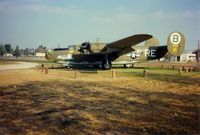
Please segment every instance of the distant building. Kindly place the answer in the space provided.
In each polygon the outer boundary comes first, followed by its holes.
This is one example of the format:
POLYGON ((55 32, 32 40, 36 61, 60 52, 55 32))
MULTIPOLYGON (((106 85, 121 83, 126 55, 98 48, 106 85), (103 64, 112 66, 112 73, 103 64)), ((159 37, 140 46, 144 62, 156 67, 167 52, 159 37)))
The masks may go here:
POLYGON ((42 45, 40 45, 35 51, 35 56, 38 57, 43 57, 44 59, 46 51, 46 47, 45 47, 42 45))
POLYGON ((13 54, 11 53, 6 53, 2 56, 5 57, 13 57, 13 54))
POLYGON ((35 54, 35 50, 34 49, 24 48, 26 49, 21 49, 19 50, 20 54, 20 56, 24 57, 24 56, 28 57, 36 55, 35 54))
POLYGON ((180 61, 180 57, 172 56, 170 55, 166 55, 166 56, 160 59, 160 61, 171 62, 179 62, 180 61))
POLYGON ((20 56, 24 57, 25 55, 25 50, 24 49, 20 49, 19 52, 20 52, 20 56))
POLYGON ((45 52, 36 52, 36 57, 45 57, 45 52))
POLYGON ((193 54, 197 55, 196 56, 196 61, 200 61, 200 49, 196 49, 198 50, 193 51, 193 54))
POLYGON ((180 57, 180 61, 182 62, 186 62, 190 61, 195 62, 196 60, 196 54, 194 54, 191 52, 187 53, 183 53, 180 57))
POLYGON ((159 60, 162 61, 176 62, 186 62, 190 61, 195 62, 196 60, 196 54, 195 54, 191 52, 185 52, 180 56, 173 56, 167 55, 163 58, 159 60))

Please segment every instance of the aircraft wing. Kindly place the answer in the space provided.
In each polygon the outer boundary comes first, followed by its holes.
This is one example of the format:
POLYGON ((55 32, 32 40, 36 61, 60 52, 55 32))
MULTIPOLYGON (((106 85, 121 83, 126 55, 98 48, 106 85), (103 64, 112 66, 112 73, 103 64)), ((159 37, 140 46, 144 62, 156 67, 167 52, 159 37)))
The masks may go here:
POLYGON ((118 55, 122 55, 129 52, 133 51, 133 49, 131 47, 140 43, 149 39, 153 37, 152 35, 144 34, 139 34, 137 35, 133 35, 129 37, 124 38, 114 42, 112 42, 106 45, 104 49, 103 48, 103 52, 107 53, 118 52, 118 55))

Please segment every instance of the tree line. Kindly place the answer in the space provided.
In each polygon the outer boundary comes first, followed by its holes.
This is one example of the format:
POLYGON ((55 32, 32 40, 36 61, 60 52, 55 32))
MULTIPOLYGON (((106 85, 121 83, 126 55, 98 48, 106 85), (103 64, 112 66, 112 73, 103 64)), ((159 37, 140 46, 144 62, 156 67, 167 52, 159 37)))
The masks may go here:
POLYGON ((48 47, 42 46, 44 45, 39 45, 38 48, 34 49, 24 48, 26 49, 20 49, 18 45, 13 49, 12 45, 10 44, 0 44, 0 56, 4 56, 6 54, 11 54, 16 57, 23 56, 27 56, 32 55, 32 57, 35 53, 36 52, 45 52, 47 48, 48 47))
POLYGON ((13 56, 19 57, 20 56, 20 52, 18 44, 14 50, 11 44, 3 44, 5 45, 1 44, 0 45, 0 56, 2 56, 7 53, 12 54, 13 54, 13 56))

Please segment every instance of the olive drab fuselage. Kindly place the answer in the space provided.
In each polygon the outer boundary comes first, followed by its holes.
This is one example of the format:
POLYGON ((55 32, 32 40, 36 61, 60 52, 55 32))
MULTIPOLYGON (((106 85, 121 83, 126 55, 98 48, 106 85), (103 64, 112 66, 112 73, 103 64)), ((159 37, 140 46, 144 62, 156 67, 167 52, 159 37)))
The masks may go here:
POLYGON ((109 70, 112 64, 113 65, 126 65, 138 62, 142 62, 150 60, 160 59, 166 55, 179 56, 183 53, 185 44, 185 39, 183 34, 179 32, 174 32, 170 34, 168 38, 167 45, 160 46, 159 44, 159 40, 156 38, 149 35, 134 35, 131 37, 125 38, 108 44, 104 43, 90 43, 86 42, 80 45, 72 45, 67 48, 58 48, 50 50, 47 50, 46 54, 46 58, 51 61, 61 63, 65 66, 84 65, 103 66, 101 67, 108 66, 105 64, 110 64, 109 70), (145 41, 144 43, 140 41, 145 41))

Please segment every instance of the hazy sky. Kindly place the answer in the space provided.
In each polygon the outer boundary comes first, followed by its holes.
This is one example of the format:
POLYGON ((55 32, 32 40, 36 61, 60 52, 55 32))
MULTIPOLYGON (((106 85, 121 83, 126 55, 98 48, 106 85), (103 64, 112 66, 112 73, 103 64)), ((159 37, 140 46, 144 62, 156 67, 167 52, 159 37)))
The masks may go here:
POLYGON ((180 31, 184 33, 186 37, 186 49, 190 49, 197 48, 197 43, 200 38, 200 0, 0 0, 0 43, 10 43, 13 45, 19 45, 21 49, 26 47, 35 48, 39 45, 42 44, 49 48, 58 47, 58 43, 62 47, 66 47, 66 45, 75 44, 79 44, 86 41, 95 42, 96 38, 100 38, 102 42, 110 42, 135 34, 147 33, 159 38, 161 44, 166 44, 168 34, 174 31, 180 31))

